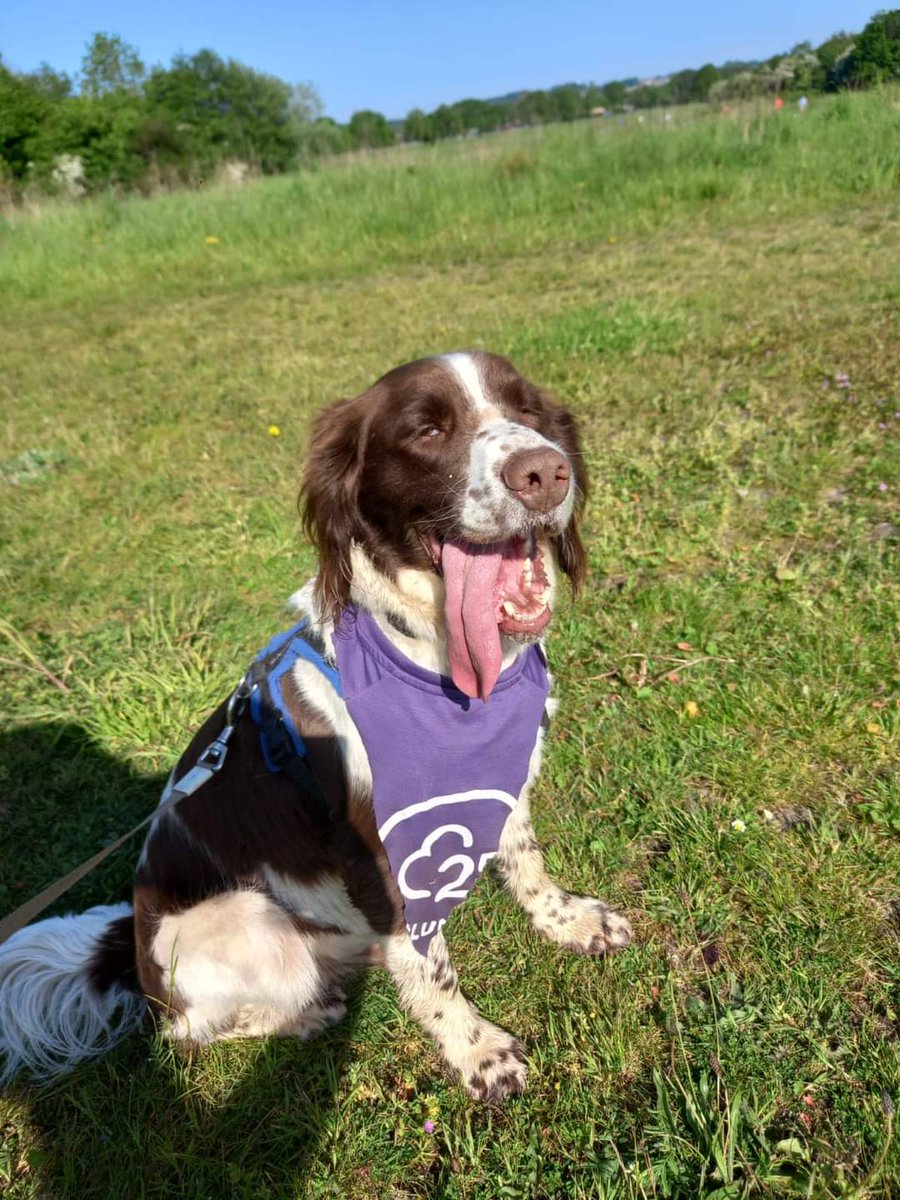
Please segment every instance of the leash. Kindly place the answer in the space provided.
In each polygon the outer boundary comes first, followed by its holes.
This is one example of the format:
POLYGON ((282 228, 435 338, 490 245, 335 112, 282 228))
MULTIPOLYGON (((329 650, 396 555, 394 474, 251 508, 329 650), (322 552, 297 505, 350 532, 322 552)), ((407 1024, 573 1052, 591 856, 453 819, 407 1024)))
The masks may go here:
POLYGON ((127 832, 20 906, 0 922, 0 945, 25 926, 137 833, 199 789, 221 769, 225 761, 229 743, 238 720, 246 708, 251 696, 248 672, 229 699, 226 714, 226 724, 222 731, 201 753, 196 763, 174 787, 165 789, 160 803, 153 812, 127 832))

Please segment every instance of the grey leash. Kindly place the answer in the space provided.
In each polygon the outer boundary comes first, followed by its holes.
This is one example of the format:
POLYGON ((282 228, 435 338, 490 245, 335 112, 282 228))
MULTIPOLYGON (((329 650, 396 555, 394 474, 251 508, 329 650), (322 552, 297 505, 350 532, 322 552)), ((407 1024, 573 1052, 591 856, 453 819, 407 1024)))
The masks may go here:
POLYGON ((0 921, 0 945, 31 921, 137 833, 201 787, 222 768, 236 723, 246 707, 250 694, 246 675, 230 697, 226 713, 226 724, 222 731, 203 751, 195 764, 174 787, 165 789, 161 802, 152 812, 126 833, 33 897, 0 921))

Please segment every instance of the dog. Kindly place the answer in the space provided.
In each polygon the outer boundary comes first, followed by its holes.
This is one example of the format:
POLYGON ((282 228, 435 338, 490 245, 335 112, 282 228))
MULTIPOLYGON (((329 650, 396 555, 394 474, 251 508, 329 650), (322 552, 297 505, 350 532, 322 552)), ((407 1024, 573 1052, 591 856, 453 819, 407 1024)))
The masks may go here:
POLYGON ((138 861, 132 905, 105 906, 28 926, 0 947, 0 1041, 7 1079, 24 1065, 40 1076, 54 1075, 112 1044, 152 1009, 166 1036, 191 1046, 234 1037, 290 1035, 307 1040, 346 1012, 341 980, 367 965, 385 966, 402 1003, 433 1039, 472 1097, 494 1101, 522 1091, 526 1076, 524 1048, 509 1032, 487 1021, 461 991, 442 931, 446 917, 491 862, 540 935, 582 955, 603 955, 629 944, 629 921, 600 900, 570 895, 549 879, 532 826, 528 793, 538 772, 550 705, 542 639, 551 618, 559 572, 577 589, 587 565, 578 525, 587 489, 575 418, 499 355, 461 352, 415 361, 390 371, 363 393, 322 411, 313 426, 302 492, 305 528, 318 553, 318 575, 292 599, 303 620, 264 652, 234 695, 208 718, 172 773, 138 861))

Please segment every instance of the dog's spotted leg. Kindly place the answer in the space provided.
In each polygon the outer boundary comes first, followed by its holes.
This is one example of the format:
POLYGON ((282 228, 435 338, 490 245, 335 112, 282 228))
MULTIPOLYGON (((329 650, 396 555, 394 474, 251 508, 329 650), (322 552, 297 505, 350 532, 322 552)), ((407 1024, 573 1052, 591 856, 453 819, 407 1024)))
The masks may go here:
POLYGON ((479 1100, 499 1100, 523 1091, 526 1077, 523 1047, 513 1036, 486 1020, 460 991, 457 974, 451 962, 443 936, 440 932, 431 941, 427 958, 420 955, 406 933, 388 938, 385 943, 385 963, 398 988, 402 1004, 433 1038, 447 1061, 460 1075, 470 1095, 479 1100))
POLYGON ((534 834, 527 794, 522 795, 504 827, 496 862, 510 891, 529 915, 534 926, 541 935, 576 953, 591 955, 607 954, 627 946, 631 939, 631 928, 628 920, 601 900, 568 894, 551 880, 545 870, 543 856, 534 834))

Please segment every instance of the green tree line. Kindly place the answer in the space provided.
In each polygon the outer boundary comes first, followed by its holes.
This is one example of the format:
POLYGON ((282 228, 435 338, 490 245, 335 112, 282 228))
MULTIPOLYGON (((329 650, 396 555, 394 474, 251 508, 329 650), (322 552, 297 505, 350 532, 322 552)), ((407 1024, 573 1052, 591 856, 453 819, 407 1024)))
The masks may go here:
POLYGON ((293 85, 205 49, 148 70, 136 50, 117 36, 97 33, 85 52, 77 82, 46 65, 31 73, 15 72, 0 61, 0 183, 17 191, 29 186, 83 193, 114 185, 136 188, 204 179, 227 163, 272 174, 327 156, 361 148, 381 148, 396 141, 429 142, 516 126, 574 120, 599 113, 709 101, 715 104, 775 92, 801 94, 869 86, 900 77, 900 9, 876 14, 860 34, 838 33, 815 48, 807 42, 761 63, 732 62, 682 70, 661 81, 616 80, 601 84, 569 84, 542 91, 526 91, 496 100, 467 99, 426 112, 414 108, 402 122, 389 122, 381 112, 359 110, 344 126, 324 115, 321 99, 311 83, 293 85))

